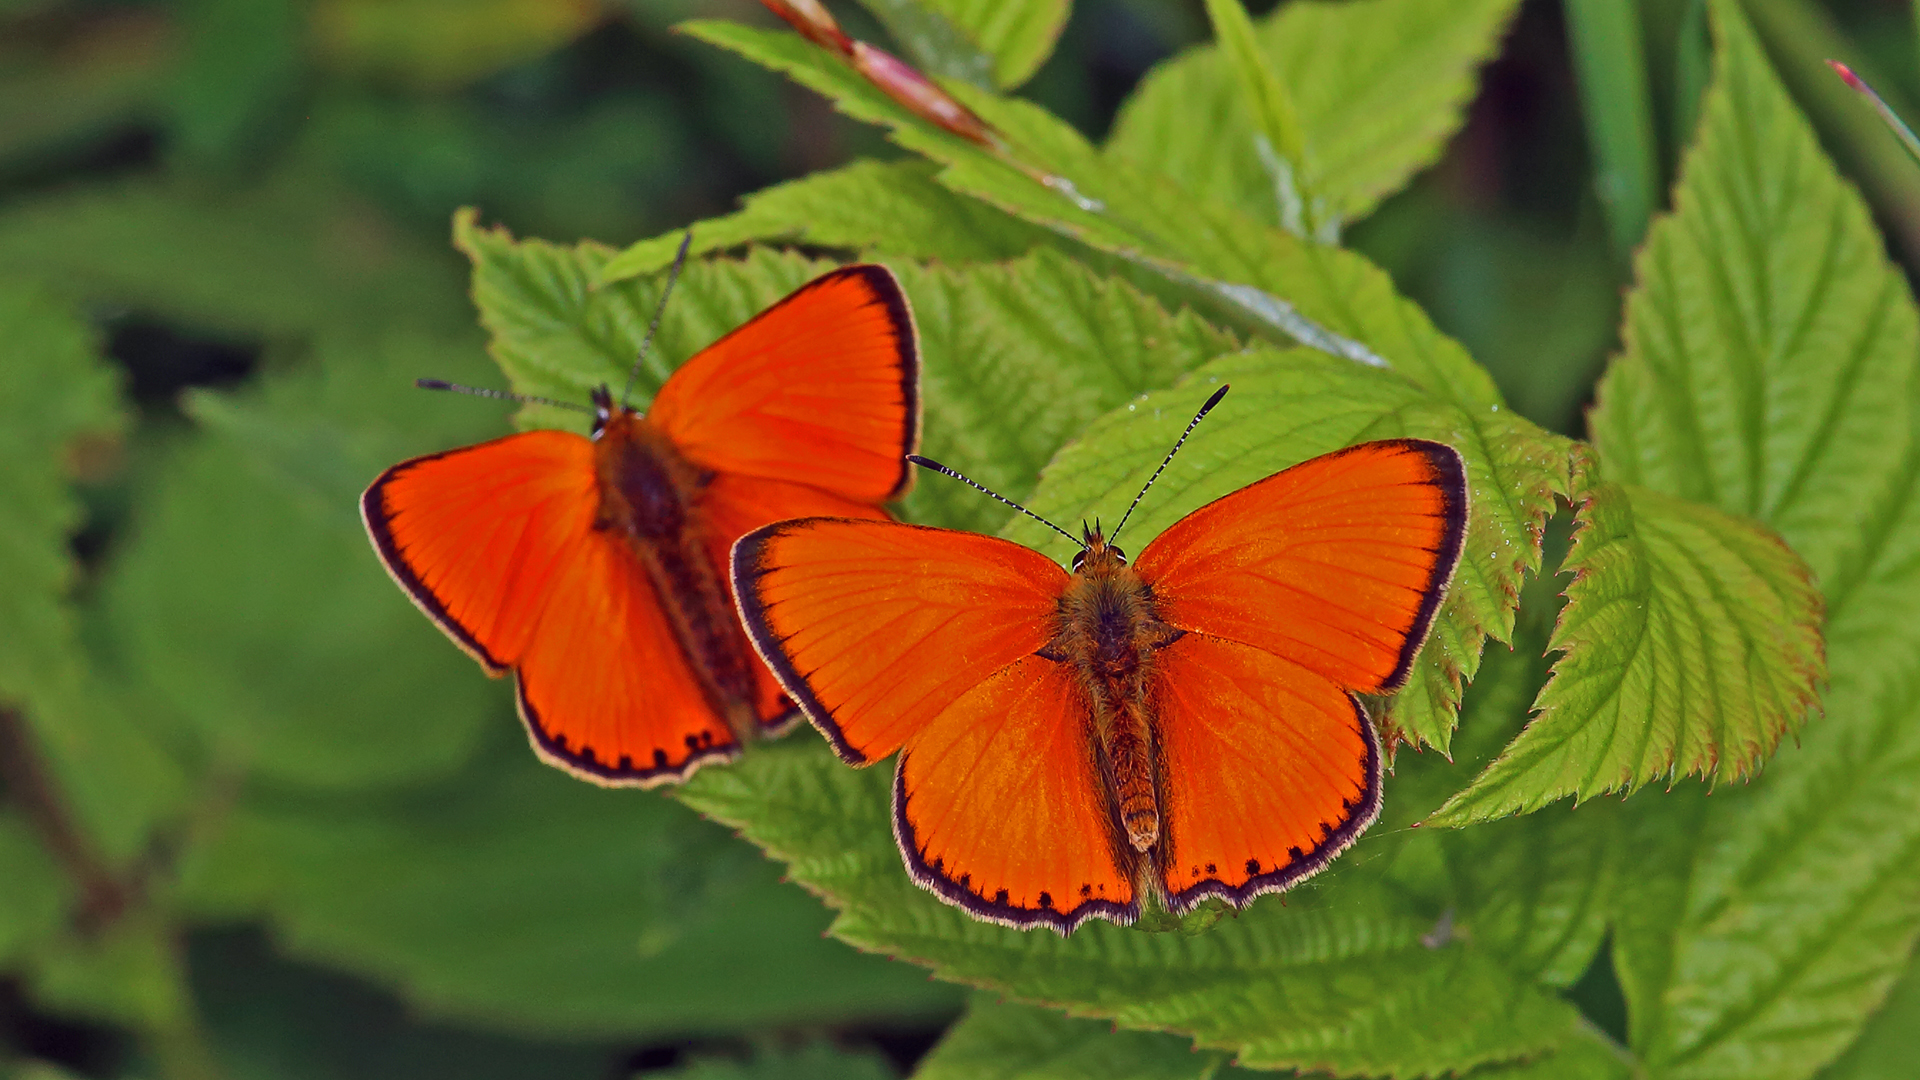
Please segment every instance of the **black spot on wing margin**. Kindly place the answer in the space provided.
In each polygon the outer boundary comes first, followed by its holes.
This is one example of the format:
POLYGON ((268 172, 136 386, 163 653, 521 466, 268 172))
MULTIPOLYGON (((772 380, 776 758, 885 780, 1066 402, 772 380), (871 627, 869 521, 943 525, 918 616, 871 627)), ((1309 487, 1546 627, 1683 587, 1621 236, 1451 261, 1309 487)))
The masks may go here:
POLYGON ((731 761, 739 756, 742 748, 729 736, 725 742, 709 741, 704 745, 688 747, 687 757, 676 763, 667 757, 664 750, 656 747, 645 767, 636 765, 626 756, 614 762, 602 761, 591 747, 571 747, 563 736, 549 731, 528 697, 524 679, 516 674, 516 699, 518 711, 537 755, 543 760, 577 777, 604 787, 647 787, 683 782, 706 763, 731 761))
POLYGON ((1169 910, 1176 914, 1184 914, 1209 897, 1220 898, 1241 909, 1261 894, 1285 890, 1325 868, 1338 855, 1352 844, 1377 818, 1381 803, 1382 765, 1380 743, 1364 707, 1356 695, 1347 694, 1365 744, 1365 784, 1357 799, 1345 807, 1346 817, 1335 823, 1323 823, 1323 838, 1308 851, 1290 853, 1287 861, 1273 869, 1253 876, 1237 888, 1217 879, 1204 880, 1184 890, 1170 891, 1166 897, 1169 910))
POLYGON ((1019 929, 1044 926, 1065 935, 1090 918, 1103 918, 1120 925, 1132 925, 1141 913, 1138 899, 1127 903, 1083 897, 1073 908, 1062 912, 1047 893, 1041 893, 1042 907, 1026 908, 1001 899, 1007 891, 999 888, 994 899, 983 897, 970 889, 970 874, 961 874, 962 880, 949 877, 944 866, 932 866, 921 853, 907 812, 909 800, 904 784, 907 753, 900 753, 892 790, 894 836, 910 876, 916 884, 979 919, 1019 929))

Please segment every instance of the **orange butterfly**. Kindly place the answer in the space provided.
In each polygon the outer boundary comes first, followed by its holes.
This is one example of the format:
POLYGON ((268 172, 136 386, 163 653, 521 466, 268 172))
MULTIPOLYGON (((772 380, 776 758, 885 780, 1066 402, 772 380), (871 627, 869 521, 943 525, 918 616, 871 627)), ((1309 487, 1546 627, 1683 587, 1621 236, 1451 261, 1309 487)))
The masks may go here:
POLYGON ((686 362, 662 386, 645 416, 614 401, 607 385, 593 391, 593 438, 556 430, 536 430, 401 463, 383 473, 361 497, 366 528, 388 571, 421 609, 491 674, 516 673, 519 711, 538 754, 549 762, 599 784, 644 786, 683 779, 705 761, 732 758, 755 732, 775 733, 794 718, 789 701, 753 652, 734 614, 725 558, 736 537, 770 522, 807 515, 886 521, 882 505, 907 491, 919 424, 917 340, 910 308, 892 273, 878 265, 855 265, 830 272, 807 284, 686 362))
MULTIPOLYGON (((774 524, 744 535, 732 550, 735 591, 749 636, 789 693, 847 763, 862 767, 901 749, 893 788, 894 833, 913 879, 937 895, 990 922, 1069 931, 1090 917, 1133 923, 1148 892, 1176 914, 1214 896, 1238 906, 1316 873, 1372 823, 1380 804, 1381 752, 1359 694, 1387 694, 1404 683, 1459 559, 1468 513, 1462 458, 1443 443, 1402 439, 1361 444, 1287 469, 1195 510, 1145 547, 1134 564, 1096 528, 1084 530, 1070 572, 1031 549, 986 535, 826 516, 774 524)), ((1187 427, 1188 433, 1225 393, 1223 386, 1187 427)))

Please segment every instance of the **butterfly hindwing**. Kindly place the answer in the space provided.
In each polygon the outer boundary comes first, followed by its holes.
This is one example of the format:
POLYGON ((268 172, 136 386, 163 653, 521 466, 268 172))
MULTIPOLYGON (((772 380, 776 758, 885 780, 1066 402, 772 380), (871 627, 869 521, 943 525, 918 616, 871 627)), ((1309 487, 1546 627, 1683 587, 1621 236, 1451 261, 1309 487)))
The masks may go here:
POLYGON ((1068 667, 1037 656, 1028 656, 998 671, 962 694, 907 743, 897 767, 894 791, 895 835, 912 875, 924 887, 984 919, 1020 927, 1046 925, 1065 933, 1095 915, 1125 924, 1137 918, 1132 852, 1113 845, 1112 813, 1093 759, 1088 703, 1068 667))
POLYGON ((397 582, 452 637, 493 673, 516 672, 520 711, 540 755, 598 783, 645 785, 684 777, 698 763, 737 752, 734 737, 709 707, 642 569, 617 533, 594 527, 598 511, 591 442, 577 434, 535 431, 402 463, 385 472, 362 496, 363 516, 378 553, 397 582))
POLYGON ((1161 683, 1155 709, 1159 724, 1159 763, 1165 777, 1165 831, 1158 854, 1160 879, 1171 911, 1183 912, 1210 895, 1242 906, 1259 893, 1282 890, 1325 866, 1372 822, 1380 806, 1381 761, 1378 740, 1357 699, 1313 670, 1253 647, 1191 631, 1154 655, 1161 683))
POLYGON ((1464 471, 1458 451, 1434 441, 1401 439, 1366 443, 1307 461, 1204 505, 1172 526, 1143 549, 1134 565, 1159 596, 1159 617, 1174 626, 1241 642, 1314 670, 1344 689, 1367 694, 1389 693, 1403 684, 1451 579, 1464 539, 1468 515, 1464 471))
POLYGON ((892 273, 880 265, 850 265, 820 276, 724 337, 681 366, 662 387, 647 414, 691 461, 716 472, 801 483, 873 506, 905 494, 913 477, 904 456, 917 448, 920 418, 917 341, 909 305, 892 273))

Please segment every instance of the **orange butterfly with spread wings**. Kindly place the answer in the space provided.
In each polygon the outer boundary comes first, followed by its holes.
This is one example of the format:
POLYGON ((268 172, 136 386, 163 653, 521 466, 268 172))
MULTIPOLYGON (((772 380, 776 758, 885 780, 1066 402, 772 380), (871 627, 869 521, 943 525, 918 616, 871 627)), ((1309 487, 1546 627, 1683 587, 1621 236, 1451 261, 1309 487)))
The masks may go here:
MULTIPOLYGON (((746 534, 733 548, 734 590, 750 637, 781 683, 847 763, 861 767, 901 750, 893 787, 894 833, 912 878, 933 893, 987 921, 1067 932, 1091 917, 1133 923, 1147 893, 1176 915, 1213 896, 1242 907, 1258 894, 1285 889, 1321 869, 1371 823, 1380 808, 1381 746, 1357 694, 1388 694, 1404 683, 1459 560, 1468 514, 1462 458, 1443 443, 1401 438, 1362 444, 1291 467, 1195 510, 1146 546, 1134 564, 1097 529, 1084 530, 1071 572, 1027 547, 989 536, 902 524, 823 517, 777 523, 746 534)), ((1227 391, 1222 386, 1187 427, 1188 434, 1227 391)), ((944 465, 915 457, 915 462, 971 484, 944 465)))
MULTIPOLYGON (((644 415, 614 400, 604 384, 592 393, 593 437, 541 429, 400 463, 382 474, 362 496, 363 518, 374 547, 397 583, 432 620, 492 675, 516 674, 519 712, 542 759, 599 784, 645 786, 684 779, 706 761, 730 758, 756 733, 775 734, 796 717, 772 676, 756 657, 736 618, 726 566, 734 539, 769 522, 810 515, 887 522, 882 505, 906 493, 919 426, 917 339, 910 308, 893 275, 882 266, 854 264, 813 280, 689 360, 665 382, 644 415)), ((469 389, 423 379, 430 388, 469 389)))

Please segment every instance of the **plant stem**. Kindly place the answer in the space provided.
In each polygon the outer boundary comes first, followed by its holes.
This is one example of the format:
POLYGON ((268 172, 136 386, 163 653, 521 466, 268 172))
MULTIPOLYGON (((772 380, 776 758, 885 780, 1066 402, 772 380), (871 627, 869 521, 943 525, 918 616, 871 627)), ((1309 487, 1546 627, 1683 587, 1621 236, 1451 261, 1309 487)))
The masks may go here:
POLYGON ((1653 122, 1638 6, 1622 0, 1567 0, 1565 7, 1582 104, 1595 161, 1596 181, 1609 223, 1615 251, 1627 259, 1644 234, 1659 197, 1653 122))
POLYGON ((133 901, 132 891, 112 872, 66 810, 25 717, 15 709, 0 706, 0 778, 12 800, 20 807, 48 851, 52 854, 75 885, 81 899, 75 922, 83 933, 95 933, 124 914, 133 901))
POLYGON ((73 883, 80 901, 72 923, 84 946, 97 945, 108 929, 151 934, 171 987, 163 1005, 147 1010, 140 1027, 162 1080, 219 1080, 220 1071, 200 1018, 189 981, 184 947, 177 927, 146 898, 145 866, 137 866, 126 874, 116 874, 69 813, 29 723, 19 710, 0 706, 0 778, 6 796, 19 807, 41 841, 73 883))
POLYGON ((1892 81, 1878 76, 1851 43, 1834 26, 1826 14, 1806 0, 1743 0, 1743 4, 1782 78, 1819 129, 1830 150, 1863 187, 1889 227, 1894 242, 1910 264, 1920 266, 1920 171, 1876 116, 1828 67, 1829 58, 1841 61, 1886 93, 1888 106, 1908 117, 1915 113, 1891 91, 1892 81))

